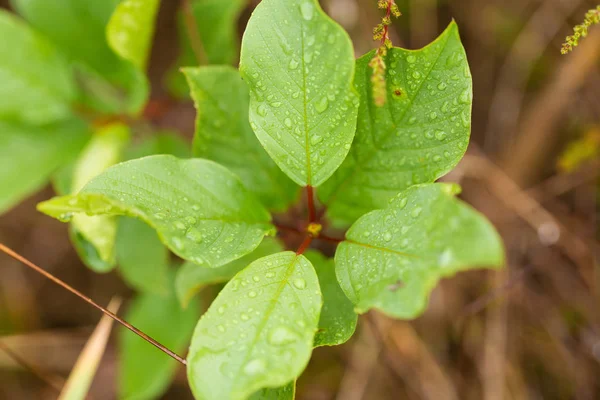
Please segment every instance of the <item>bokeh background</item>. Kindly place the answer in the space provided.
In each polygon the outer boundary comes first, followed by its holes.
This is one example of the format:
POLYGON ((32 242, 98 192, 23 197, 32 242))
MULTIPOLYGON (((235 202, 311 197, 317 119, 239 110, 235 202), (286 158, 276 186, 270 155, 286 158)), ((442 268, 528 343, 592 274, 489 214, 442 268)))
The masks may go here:
MULTIPOLYGON (((354 339, 340 347, 317 349, 307 370, 299 380, 297 398, 314 400, 407 399, 600 399, 600 300, 598 272, 599 238, 597 226, 600 165, 600 26, 591 29, 590 34, 571 55, 560 55, 561 42, 598 0, 397 0, 403 16, 393 22, 390 32, 395 46, 419 48, 433 40, 453 18, 458 23, 474 79, 472 142, 465 160, 444 179, 459 182, 464 188, 462 197, 487 216, 501 232, 507 251, 507 268, 500 272, 478 271, 462 273, 444 281, 434 290, 427 313, 413 321, 392 321, 374 312, 362 317, 354 339)), ((14 354, 56 381, 67 377, 84 344, 101 315, 84 302, 4 255, 0 255, 0 333, 3 345, 12 349, 13 357, 0 349, 0 399, 53 399, 58 393, 14 360, 14 354)), ((116 294, 128 300, 132 294, 116 273, 96 275, 82 265, 68 240, 67 226, 36 212, 35 204, 54 195, 50 186, 0 217, 0 241, 104 305, 116 294)), ((176 16, 180 0, 163 0, 150 65, 153 104, 161 105, 151 124, 175 130, 191 140, 195 113, 191 102, 171 102, 162 84, 164 76, 178 54, 176 16)), ((322 7, 350 33, 358 56, 375 47, 371 30, 382 19, 375 0, 321 0, 322 7)), ((116 345, 113 335, 89 395, 94 399, 111 399, 115 397, 116 345)), ((191 399, 183 368, 164 399, 191 399)), ((240 38, 249 15, 258 1, 252 0, 239 21, 240 38)), ((9 8, 7 0, 0 0, 1 7, 9 8)))

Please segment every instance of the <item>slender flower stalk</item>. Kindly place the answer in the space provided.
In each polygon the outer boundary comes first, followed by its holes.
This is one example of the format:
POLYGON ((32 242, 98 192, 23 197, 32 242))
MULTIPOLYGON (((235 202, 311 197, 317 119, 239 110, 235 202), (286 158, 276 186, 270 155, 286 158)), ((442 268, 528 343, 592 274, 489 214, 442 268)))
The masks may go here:
POLYGON ((380 45, 375 55, 369 64, 373 72, 371 78, 373 89, 373 96, 374 102, 378 107, 382 107, 386 101, 386 85, 385 74, 386 68, 385 59, 388 49, 392 47, 392 43, 389 37, 389 26, 391 23, 391 16, 399 17, 401 14, 394 0, 378 0, 378 8, 386 10, 386 14, 383 18, 381 23, 376 26, 373 31, 373 39, 380 41, 380 45))

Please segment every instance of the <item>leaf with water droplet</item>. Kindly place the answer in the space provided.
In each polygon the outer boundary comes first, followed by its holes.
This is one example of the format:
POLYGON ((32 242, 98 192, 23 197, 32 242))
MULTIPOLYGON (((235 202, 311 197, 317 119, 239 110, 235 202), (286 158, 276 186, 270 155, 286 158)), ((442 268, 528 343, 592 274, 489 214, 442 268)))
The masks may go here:
POLYGON ((347 226, 366 212, 385 207, 389 199, 414 183, 431 183, 452 169, 463 156, 466 148, 456 144, 468 141, 470 133, 472 79, 470 75, 462 73, 469 70, 465 52, 460 40, 457 25, 453 21, 436 40, 421 50, 412 51, 399 48, 391 48, 386 57, 387 90, 389 99, 383 107, 373 107, 371 75, 372 71, 368 64, 373 57, 373 51, 356 60, 356 75, 355 84, 361 96, 356 136, 350 153, 340 168, 318 191, 319 198, 328 206, 327 215, 339 226, 347 226), (458 62, 448 65, 445 59, 455 57, 458 62), (450 118, 461 115, 461 122, 453 123, 450 118))
POLYGON ((256 197, 246 189, 235 175, 224 167, 208 160, 198 159, 181 160, 169 155, 156 155, 122 163, 110 168, 87 184, 77 195, 58 197, 39 204, 37 209, 55 218, 70 213, 84 213, 90 215, 127 215, 141 219, 157 230, 160 238, 174 253, 187 260, 204 263, 208 267, 217 268, 253 251, 266 235, 273 231, 269 214, 256 197), (204 239, 200 243, 187 237, 186 233, 191 229, 198 229, 204 239), (237 240, 228 240, 231 236, 237 240))
MULTIPOLYGON (((311 263, 303 256, 288 251, 275 254, 256 260, 240 272, 226 285, 198 324, 187 359, 188 365, 188 379, 196 399, 211 400, 231 399, 236 400, 245 399, 260 389, 284 386, 298 377, 309 361, 318 324, 322 301, 317 275, 311 263), (301 278, 304 282, 299 289, 295 283, 301 278), (261 276, 260 282, 255 282, 253 276, 261 276)), ((285 399, 290 397, 273 397, 285 399)))
POLYGON ((316 0, 263 0, 256 8, 249 21, 242 43, 240 71, 251 89, 250 120, 256 135, 268 153, 282 170, 297 184, 318 186, 330 177, 346 157, 355 132, 358 101, 352 82, 354 75, 354 54, 352 44, 345 31, 325 14, 316 0), (299 135, 294 134, 285 123, 286 118, 291 118, 299 129, 299 135), (316 40, 322 36, 329 40, 316 40))
MULTIPOLYGON (((119 376, 118 397, 124 399, 149 399, 160 398, 172 381, 179 366, 178 362, 162 352, 146 341, 124 328, 120 328, 119 337, 119 376)), ((165 284, 168 289, 166 294, 147 293, 139 295, 133 299, 124 318, 129 322, 167 347, 179 354, 183 353, 190 340, 195 326, 200 316, 200 308, 198 303, 191 303, 184 311, 179 304, 173 289, 173 274, 168 274, 165 284)))
POLYGON ((335 258, 337 277, 344 292, 355 305, 355 309, 361 313, 376 308, 393 317, 410 319, 417 317, 425 309, 430 292, 441 278, 452 276, 457 272, 480 267, 499 268, 504 263, 504 252, 501 238, 488 220, 469 206, 454 197, 461 189, 455 184, 426 184, 413 186, 402 192, 384 209, 370 212, 357 220, 346 234, 346 240, 338 246, 335 258), (377 232, 366 237, 361 233, 373 226, 378 226, 377 232))
POLYGON ((113 50, 124 59, 129 61, 142 71, 146 69, 147 61, 150 53, 155 27, 155 20, 158 10, 160 4, 160 0, 123 0, 116 8, 111 17, 106 28, 106 35, 108 43, 113 50))
POLYGON ((268 388, 262 389, 250 396, 247 400, 294 400, 295 396, 295 380, 286 385, 276 388, 268 388))
POLYGON ((357 315, 354 311, 354 306, 341 289, 336 277, 334 260, 327 258, 317 251, 309 250, 304 254, 313 265, 317 273, 322 294, 323 294, 323 306, 320 317, 318 329, 315 338, 314 346, 332 346, 344 343, 352 336, 356 328, 357 320, 357 315))
MULTIPOLYGON (((249 92, 246 84, 234 68, 226 66, 213 66, 197 68, 186 68, 184 72, 188 80, 198 113, 196 121, 196 130, 193 147, 195 156, 209 159, 221 163, 239 176, 246 187, 258 196, 269 209, 283 211, 297 198, 299 188, 279 168, 262 147, 251 128, 248 120, 249 92), (217 127, 213 123, 214 119, 223 121, 222 125, 217 127)), ((291 126, 290 119, 286 126, 291 126)))
MULTIPOLYGON (((197 32, 207 60, 199 64, 230 65, 239 57, 238 24, 239 17, 248 4, 246 0, 203 0, 191 2, 191 12, 196 21, 197 32)), ((190 33, 185 21, 185 10, 181 9, 177 16, 180 52, 176 63, 167 74, 166 83, 171 93, 180 98, 189 97, 189 87, 184 76, 181 72, 181 67, 190 67, 197 66, 199 62, 190 42, 190 33)))

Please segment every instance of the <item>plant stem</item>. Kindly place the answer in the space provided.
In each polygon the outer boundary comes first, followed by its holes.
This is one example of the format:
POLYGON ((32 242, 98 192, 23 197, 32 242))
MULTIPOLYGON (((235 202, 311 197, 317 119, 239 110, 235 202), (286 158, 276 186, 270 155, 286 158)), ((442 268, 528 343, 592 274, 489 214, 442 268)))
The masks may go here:
POLYGON ((1 243, 0 244, 0 250, 8 255, 24 264, 47 278, 75 295, 102 312, 140 337, 153 345, 183 365, 187 365, 186 360, 164 346, 129 323, 103 307, 96 303, 91 299, 62 281, 27 259, 1 243))
POLYGON ((314 200, 314 189, 312 186, 308 185, 307 187, 306 185, 307 203, 308 210, 309 216, 309 223, 313 223, 317 221, 317 217, 315 205, 314 200))
POLYGON ((313 239, 314 238, 310 235, 307 235, 296 252, 297 255, 301 255, 302 254, 307 250, 311 243, 313 239))
POLYGON ((334 243, 340 243, 344 241, 344 239, 342 239, 331 237, 321 234, 316 238, 318 239, 322 239, 322 240, 334 243))
POLYGON ((292 232, 298 234, 303 234, 306 233, 297 228, 288 226, 282 225, 276 223, 272 224, 275 226, 277 230, 282 231, 292 232))
POLYGON ((199 34, 198 24, 194 15, 191 0, 183 0, 183 11, 185 23, 186 28, 191 47, 199 65, 207 64, 207 58, 204 49, 202 41, 199 34))

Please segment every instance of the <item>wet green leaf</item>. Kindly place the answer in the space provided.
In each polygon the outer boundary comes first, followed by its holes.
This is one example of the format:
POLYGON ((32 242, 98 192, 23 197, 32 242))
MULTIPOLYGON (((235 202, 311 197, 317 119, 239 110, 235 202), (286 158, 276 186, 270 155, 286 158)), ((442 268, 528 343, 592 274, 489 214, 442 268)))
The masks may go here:
POLYGON ((334 260, 327 258, 317 251, 310 250, 305 253, 305 255, 313 265, 317 273, 323 298, 323 306, 320 317, 319 327, 315 337, 314 347, 325 346, 332 346, 344 343, 352 336, 355 330, 358 317, 354 310, 354 306, 341 289, 336 277, 334 260))
POLYGON ((83 147, 90 136, 89 127, 81 121, 74 119, 37 127, 29 126, 14 122, 0 121, 0 160, 7 167, 0 169, 0 213, 5 212, 25 198, 38 190, 46 184, 51 174, 55 172, 61 165, 69 163, 83 147))
POLYGON ((492 225, 480 214, 454 197, 459 190, 458 185, 446 184, 427 184, 413 186, 397 195, 385 209, 370 212, 354 223, 346 235, 346 240, 339 245, 335 255, 336 274, 343 290, 356 307, 356 312, 363 313, 372 308, 378 309, 391 316, 402 318, 414 318, 424 311, 430 292, 441 278, 452 276, 457 272, 478 267, 502 267, 504 259, 502 241, 492 225))
POLYGON ((137 68, 143 71, 145 70, 150 53, 155 28, 154 26, 156 17, 160 4, 160 0, 122 0, 116 8, 110 19, 106 28, 107 39, 110 46, 118 55, 134 64, 137 68))
POLYGON ((240 71, 249 86, 251 95, 250 110, 250 120, 252 127, 263 146, 280 168, 299 185, 318 186, 330 177, 340 165, 349 151, 355 131, 358 102, 352 83, 354 75, 354 56, 352 44, 346 32, 323 12, 317 0, 263 0, 256 8, 250 19, 242 41, 240 71))
POLYGON ((249 397, 249 400, 293 400, 295 397, 295 381, 294 381, 286 385, 278 388, 272 388, 262 389, 249 397))
POLYGON ((69 58, 81 90, 79 101, 86 107, 105 113, 121 113, 125 110, 135 114, 142 106, 148 95, 147 83, 142 73, 130 63, 117 56, 108 46, 105 29, 111 15, 120 0, 57 0, 53 1, 43 0, 10 0, 14 7, 26 20, 33 27, 47 38, 69 58))
POLYGON ((253 252, 226 265, 218 268, 207 268, 188 261, 181 267, 177 273, 176 282, 176 289, 177 295, 182 306, 186 307, 192 297, 204 287, 211 284, 222 283, 229 281, 236 274, 254 261, 262 257, 279 252, 283 250, 281 244, 274 238, 266 238, 253 252))
POLYGON ((366 212, 385 207, 390 198, 412 185, 422 183, 431 183, 451 170, 463 156, 468 145, 471 125, 472 81, 465 52, 460 40, 457 26, 453 21, 440 37, 423 49, 414 51, 397 48, 390 49, 386 58, 387 101, 384 107, 375 106, 372 96, 371 76, 372 71, 368 64, 375 54, 371 52, 357 60, 355 83, 361 97, 356 136, 350 153, 338 171, 318 191, 319 197, 328 207, 328 215, 338 225, 349 225, 366 212))
POLYGON ((168 280, 169 252, 160 240, 155 230, 140 220, 129 218, 120 218, 116 243, 116 251, 119 271, 127 283, 138 291, 164 294, 168 293, 168 280))
POLYGON ((251 129, 248 119, 249 94, 247 86, 234 68, 226 66, 199 67, 184 69, 197 110, 196 130, 194 142, 194 155, 216 161, 227 167, 239 176, 246 187, 258 196, 269 209, 284 211, 298 196, 299 188, 277 166, 265 151, 251 129))
POLYGON ((76 96, 76 89, 71 69, 66 61, 50 42, 29 27, 19 18, 5 10, 0 10, 0 35, 2 43, 0 47, 0 119, 19 121, 26 123, 41 124, 48 123, 67 118, 71 115, 70 106, 76 96))
POLYGON ((110 168, 87 184, 77 195, 58 197, 39 204, 37 209, 51 216, 67 221, 71 218, 73 213, 86 213, 90 215, 126 215, 141 219, 157 230, 162 241, 176 254, 185 259, 214 268, 224 265, 254 250, 262 240, 263 236, 273 231, 268 212, 252 194, 245 189, 237 177, 225 168, 211 161, 199 159, 181 160, 169 155, 156 155, 122 163, 110 168))
MULTIPOLYGON (((233 0, 229 1, 215 0, 197 0, 192 2, 192 13, 197 23, 199 37, 202 44, 206 59, 204 62, 210 64, 226 64, 230 65, 235 62, 239 54, 238 46, 237 23, 240 14, 249 3, 245 0, 233 0)), ((178 16, 179 38, 181 52, 173 69, 168 73, 167 84, 172 92, 179 97, 189 97, 189 88, 184 77, 179 69, 184 66, 197 66, 199 63, 190 43, 189 34, 185 21, 183 9, 178 16)))
POLYGON ((317 276, 311 264, 304 256, 289 252, 283 252, 256 260, 233 278, 225 287, 199 322, 193 337, 188 359, 188 379, 195 397, 200 400, 211 399, 245 399, 261 388, 283 386, 293 380, 302 372, 309 360, 318 323, 322 300, 317 276))
MULTIPOLYGON (((80 256, 85 264, 97 272, 108 272, 116 266, 115 251, 115 243, 117 231, 117 219, 112 216, 93 216, 82 214, 73 215, 71 223, 71 237, 80 256)), ((125 125, 118 123, 106 126, 98 130, 79 157, 73 168, 73 173, 71 193, 77 193, 93 178, 121 160, 123 152, 130 139, 130 129, 125 125)))
MULTIPOLYGON (((166 391, 174 376, 179 365, 176 361, 136 335, 122 327, 120 334, 119 381, 119 398, 130 400, 154 399, 159 397, 166 391)), ((129 307, 125 319, 132 324, 168 348, 180 354, 184 352, 200 315, 198 304, 192 303, 184 311, 180 306, 172 289, 168 296, 147 293, 137 296, 129 307)))

